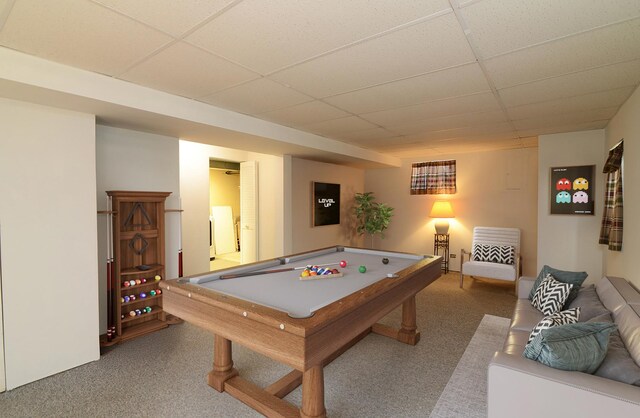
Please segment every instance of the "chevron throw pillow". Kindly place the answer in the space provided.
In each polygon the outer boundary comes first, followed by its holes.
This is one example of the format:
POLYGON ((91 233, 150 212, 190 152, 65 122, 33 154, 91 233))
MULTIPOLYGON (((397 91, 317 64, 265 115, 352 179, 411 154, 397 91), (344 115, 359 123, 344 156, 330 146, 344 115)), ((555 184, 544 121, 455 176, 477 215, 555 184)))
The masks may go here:
POLYGON ((506 245, 474 244, 472 251, 472 259, 475 261, 480 261, 514 265, 515 256, 515 247, 513 246, 506 245))
POLYGON ((543 330, 556 326, 577 323, 579 319, 580 315, 580 307, 575 308, 563 311, 557 312, 551 315, 544 317, 533 329, 528 340, 527 345, 543 330))
POLYGON ((531 302, 532 305, 546 316, 551 315, 559 311, 563 306, 573 286, 572 284, 564 283, 557 281, 551 274, 547 274, 543 281, 538 287, 531 302))

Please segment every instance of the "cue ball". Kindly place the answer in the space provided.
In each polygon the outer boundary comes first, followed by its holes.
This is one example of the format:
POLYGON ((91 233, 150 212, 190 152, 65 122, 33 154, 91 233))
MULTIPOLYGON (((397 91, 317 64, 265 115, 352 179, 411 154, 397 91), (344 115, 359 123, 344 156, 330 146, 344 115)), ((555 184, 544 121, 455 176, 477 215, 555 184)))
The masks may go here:
POLYGON ((382 263, 386 265, 387 264, 389 263, 389 259, 387 258, 383 258, 382 261, 382 263))
POLYGON ((341 266, 339 267, 345 268, 347 266, 347 262, 345 260, 341 260, 343 261, 340 261, 339 265, 341 266))
POLYGON ((366 270, 366 266, 362 265, 361 265, 358 270, 361 273, 365 273, 367 269, 366 270))

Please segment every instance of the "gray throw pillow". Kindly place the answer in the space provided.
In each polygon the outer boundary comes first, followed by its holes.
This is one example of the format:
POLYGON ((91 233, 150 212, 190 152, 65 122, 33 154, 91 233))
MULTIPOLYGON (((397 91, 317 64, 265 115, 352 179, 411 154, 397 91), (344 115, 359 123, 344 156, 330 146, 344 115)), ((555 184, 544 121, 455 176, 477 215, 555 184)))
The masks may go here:
POLYGON ((602 363, 606 355, 609 338, 609 334, 616 330, 616 325, 611 323, 597 323, 593 322, 563 325, 543 330, 525 348, 523 356, 554 368, 562 370, 594 373, 602 363))
POLYGON ((565 308, 565 310, 580 307, 581 309, 579 322, 586 322, 598 316, 609 313, 609 312, 599 299, 594 285, 590 285, 585 287, 580 288, 576 298, 569 304, 565 308))
POLYGON ((608 350, 606 355, 602 363, 594 374, 598 376, 637 386, 640 386, 640 368, 633 359, 626 348, 620 336, 619 332, 615 331, 610 336, 608 350))
POLYGON ((586 272, 575 272, 559 270, 546 265, 544 265, 536 279, 529 296, 529 300, 532 300, 536 290, 547 274, 551 274, 558 281, 565 283, 574 284, 573 288, 565 302, 563 309, 567 309, 569 305, 577 296, 577 294, 582 284, 586 279, 588 275, 586 272))

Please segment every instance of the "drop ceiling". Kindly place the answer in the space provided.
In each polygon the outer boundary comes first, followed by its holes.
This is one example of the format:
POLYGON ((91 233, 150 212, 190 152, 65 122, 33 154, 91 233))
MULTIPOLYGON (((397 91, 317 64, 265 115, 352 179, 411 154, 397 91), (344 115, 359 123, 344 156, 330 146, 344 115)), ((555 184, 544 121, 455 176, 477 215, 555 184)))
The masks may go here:
POLYGON ((536 146, 536 135, 603 128, 640 83, 640 0, 627 0, 241 0, 0 0, 0 45, 41 58, 127 81, 396 157, 528 147, 536 146))

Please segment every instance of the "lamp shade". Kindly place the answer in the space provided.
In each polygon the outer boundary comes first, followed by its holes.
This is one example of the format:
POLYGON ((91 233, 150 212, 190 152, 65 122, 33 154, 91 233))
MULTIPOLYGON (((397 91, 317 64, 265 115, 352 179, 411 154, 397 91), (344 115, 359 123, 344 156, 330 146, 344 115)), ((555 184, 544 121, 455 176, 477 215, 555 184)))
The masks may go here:
POLYGON ((446 201, 436 201, 432 208, 429 216, 432 218, 454 218, 454 214, 450 202, 446 201))

